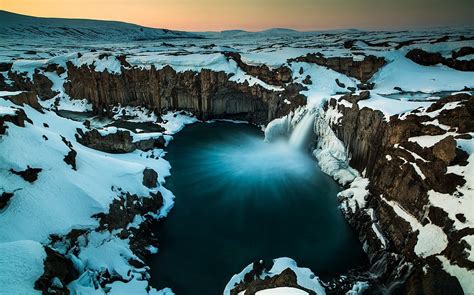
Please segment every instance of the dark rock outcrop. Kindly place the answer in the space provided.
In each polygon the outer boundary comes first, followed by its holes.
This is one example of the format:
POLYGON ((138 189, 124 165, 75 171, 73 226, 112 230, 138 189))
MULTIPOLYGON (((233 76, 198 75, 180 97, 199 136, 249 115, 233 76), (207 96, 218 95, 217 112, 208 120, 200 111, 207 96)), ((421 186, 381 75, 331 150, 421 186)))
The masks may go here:
POLYGON ((61 136, 62 141, 64 142, 69 149, 70 150, 67 155, 63 159, 66 164, 71 165, 71 166, 73 170, 77 170, 76 165, 76 159, 77 153, 73 148, 73 147, 72 143, 65 138, 66 137, 61 136))
POLYGON ((15 95, 5 96, 5 98, 9 100, 18 105, 28 105, 41 112, 43 112, 42 108, 38 101, 36 92, 31 91, 26 91, 15 95))
POLYGON ((418 64, 426 66, 431 66, 435 65, 440 64, 462 71, 474 71, 474 60, 459 60, 454 57, 459 55, 453 54, 453 58, 447 58, 443 57, 440 53, 435 53, 427 52, 421 49, 413 49, 407 53, 406 57, 418 64))
POLYGON ((162 148, 165 146, 166 142, 162 136, 138 141, 134 142, 130 132, 129 131, 119 130, 114 133, 109 133, 105 135, 101 135, 99 131, 95 129, 89 131, 83 132, 82 129, 77 129, 76 140, 83 145, 101 151, 111 153, 128 153, 138 149, 146 151, 156 148, 162 148))
POLYGON ((26 181, 32 183, 38 179, 38 174, 43 170, 40 168, 32 168, 29 166, 26 167, 28 168, 22 171, 17 171, 13 169, 8 170, 12 173, 21 177, 26 181))
POLYGON ((5 90, 10 90, 14 91, 18 90, 34 92, 37 95, 42 99, 49 99, 54 97, 57 93, 52 90, 53 82, 43 74, 36 68, 31 80, 25 73, 20 73, 12 71, 8 71, 8 78, 13 82, 11 87, 4 84, 5 90))
POLYGON ((150 197, 140 197, 127 193, 123 194, 117 198, 110 204, 108 214, 100 213, 92 216, 99 219, 100 225, 97 230, 107 230, 112 231, 118 229, 126 229, 128 224, 132 222, 136 215, 143 216, 148 213, 157 213, 163 204, 163 199, 160 192, 150 194, 150 197))
POLYGON ((357 79, 364 83, 368 81, 380 68, 386 64, 385 58, 377 57, 372 55, 366 56, 361 61, 355 60, 351 57, 325 57, 319 53, 313 54, 311 53, 303 56, 288 60, 288 62, 293 62, 291 61, 314 63, 331 69, 357 79))
POLYGON ((10 200, 14 195, 13 193, 3 192, 2 193, 0 196, 0 210, 4 208, 8 205, 8 203, 10 200))
MULTIPOLYGON (((367 108, 359 108, 357 101, 361 99, 350 94, 345 98, 354 103, 350 108, 332 98, 327 107, 335 107, 344 115, 332 127, 336 135, 346 146, 350 154, 350 165, 365 175, 370 180, 369 189, 370 193, 366 200, 368 208, 373 209, 378 223, 388 242, 388 247, 385 251, 396 253, 401 256, 397 260, 404 259, 414 265, 408 283, 417 282, 420 293, 437 290, 434 294, 440 294, 451 291, 456 295, 460 288, 456 278, 450 276, 438 266, 431 265, 432 272, 424 272, 422 269, 426 262, 414 253, 414 247, 417 241, 417 233, 412 232, 410 224, 395 213, 394 209, 380 198, 381 194, 386 200, 394 200, 422 224, 426 224, 428 215, 430 222, 440 227, 448 237, 448 245, 443 253, 452 263, 472 268, 463 258, 466 245, 460 242, 460 238, 468 234, 468 230, 456 230, 443 209, 432 206, 428 198, 428 191, 452 194, 456 193, 456 188, 465 184, 464 177, 447 172, 450 165, 466 165, 467 154, 458 148, 454 136, 447 136, 432 147, 423 147, 408 138, 427 135, 443 135, 447 132, 432 123, 434 119, 428 116, 419 115, 416 110, 401 117, 393 115, 388 122, 381 112, 367 108)), ((473 120, 474 116, 474 97, 465 93, 442 98, 425 110, 429 112, 441 110, 436 118, 442 124, 450 127, 460 134, 474 132, 473 120), (457 107, 443 109, 444 105, 450 102, 457 102, 457 107)), ((359 233, 362 240, 368 247, 368 254, 373 264, 376 259, 381 245, 376 236, 367 236, 374 221, 357 209, 355 213, 345 212, 349 222, 359 233)))
POLYGON ((77 152, 75 150, 71 149, 68 153, 63 159, 65 163, 71 166, 73 170, 77 170, 76 164, 76 160, 77 152))
POLYGON ((239 294, 245 290, 245 294, 253 295, 262 290, 280 287, 291 287, 302 290, 306 292, 310 295, 316 295, 316 292, 305 288, 299 285, 298 286, 297 277, 294 271, 289 268, 282 271, 282 272, 271 277, 263 273, 271 268, 264 263, 259 262, 255 262, 251 271, 244 276, 244 280, 236 285, 230 292, 231 295, 235 295, 239 294))
POLYGON ((65 84, 66 93, 72 98, 82 99, 87 98, 93 105, 96 113, 109 113, 111 105, 117 105, 144 106, 151 110, 178 109, 190 111, 199 118, 204 120, 224 118, 245 120, 253 123, 264 124, 277 117, 283 116, 293 109, 304 104, 306 99, 299 93, 303 86, 296 84, 287 84, 284 91, 274 91, 266 89, 258 85, 251 86, 246 83, 240 83, 229 81, 231 75, 204 69, 199 72, 188 71, 184 72, 176 72, 170 65, 158 70, 153 67, 148 70, 136 68, 122 68, 122 74, 111 74, 107 72, 97 72, 91 68, 84 66, 78 68, 68 62, 68 76, 69 82, 65 84), (285 98, 292 104, 284 103, 285 98))
POLYGON ((143 185, 149 188, 154 188, 157 186, 158 182, 158 173, 153 169, 149 168, 145 168, 143 172, 143 182, 142 180, 143 185))
POLYGON ((6 133, 7 127, 4 123, 6 122, 10 122, 17 126, 21 127, 25 127, 25 122, 27 122, 32 123, 32 122, 27 116, 23 109, 16 109, 14 115, 6 115, 0 116, 0 135, 2 135, 6 133))
POLYGON ((452 57, 453 59, 457 59, 457 58, 469 55, 474 54, 474 47, 463 47, 456 51, 453 51, 452 53, 452 57))
POLYGON ((76 134, 76 140, 83 145, 84 145, 93 149, 110 153, 128 153, 134 151, 136 148, 133 143, 133 139, 130 132, 120 130, 114 133, 110 133, 105 135, 101 135, 99 131, 96 129, 91 130, 84 133, 81 129, 78 129, 78 134, 76 134))
POLYGON ((48 247, 45 247, 46 254, 46 258, 44 262, 44 273, 35 283, 35 289, 40 290, 44 294, 63 294, 65 295, 70 294, 67 284, 78 278, 79 273, 74 267, 72 261, 61 254, 48 247))
POLYGON ((257 78, 269 84, 278 86, 282 86, 292 81, 292 73, 289 67, 284 66, 274 69, 270 69, 267 65, 263 64, 258 66, 246 64, 246 63, 242 61, 240 54, 235 52, 224 52, 224 54, 227 58, 235 61, 240 68, 248 74, 257 78))

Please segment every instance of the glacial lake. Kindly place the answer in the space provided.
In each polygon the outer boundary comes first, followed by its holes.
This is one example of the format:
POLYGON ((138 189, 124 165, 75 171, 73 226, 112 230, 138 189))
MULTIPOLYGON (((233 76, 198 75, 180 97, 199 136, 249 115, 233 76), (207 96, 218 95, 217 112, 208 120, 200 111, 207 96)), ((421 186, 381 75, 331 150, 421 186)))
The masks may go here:
POLYGON ((318 277, 327 278, 341 274, 348 270, 367 264, 367 259, 359 242, 340 211, 336 197, 341 188, 333 179, 321 172, 316 162, 308 152, 293 148, 285 142, 265 143, 262 131, 255 126, 225 122, 197 123, 186 127, 174 137, 168 148, 165 158, 172 166, 171 175, 164 185, 175 194, 175 205, 166 219, 160 222, 154 230, 160 243, 158 254, 153 256, 149 262, 151 269, 151 284, 158 289, 169 287, 178 295, 195 294, 222 294, 225 286, 232 276, 254 261, 262 259, 269 260, 280 257, 290 257, 303 267, 309 267, 318 277))

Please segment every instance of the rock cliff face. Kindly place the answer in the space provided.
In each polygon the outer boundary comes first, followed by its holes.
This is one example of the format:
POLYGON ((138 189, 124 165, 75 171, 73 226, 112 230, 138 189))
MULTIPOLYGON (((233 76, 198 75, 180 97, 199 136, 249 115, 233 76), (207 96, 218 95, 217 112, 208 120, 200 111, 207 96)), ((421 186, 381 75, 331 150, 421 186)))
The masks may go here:
POLYGON ((271 69, 266 65, 264 64, 256 66, 254 65, 250 65, 242 61, 240 54, 233 52, 225 52, 224 55, 228 58, 234 60, 240 68, 250 75, 251 75, 267 83, 272 85, 283 86, 288 83, 292 81, 292 72, 288 67, 284 66, 275 69, 271 69))
MULTIPOLYGON (((304 87, 299 84, 291 83, 291 70, 287 67, 281 67, 277 69, 271 69, 266 66, 255 66, 244 63, 238 54, 228 53, 227 58, 235 61, 245 73, 267 83, 270 87, 261 86, 257 84, 251 85, 247 82, 239 83, 230 80, 232 74, 205 69, 198 72, 192 71, 178 72, 168 65, 159 70, 152 66, 148 69, 136 67, 131 67, 124 56, 117 57, 122 66, 120 74, 96 71, 94 65, 84 65, 78 68, 70 62, 67 62, 67 81, 64 85, 65 92, 73 99, 87 99, 93 104, 95 114, 108 114, 112 106, 120 104, 124 106, 144 106, 159 114, 162 110, 175 109, 190 111, 203 120, 224 118, 244 120, 258 124, 265 124, 275 118, 283 116, 299 106, 305 105, 305 97, 299 93, 304 87)), ((41 99, 49 99, 54 97, 57 93, 52 90, 53 83, 43 73, 50 72, 58 75, 63 74, 66 70, 57 64, 50 64, 46 67, 34 71, 33 80, 23 73, 19 73, 8 69, 8 77, 11 83, 6 85, 1 74, 0 89, 13 91, 18 90, 28 91, 37 95, 41 99)))
POLYGON ((179 72, 168 66, 158 70, 153 67, 148 70, 134 68, 128 69, 122 68, 122 73, 117 75, 106 72, 97 72, 91 68, 84 66, 78 68, 68 63, 68 78, 69 82, 65 84, 66 93, 72 98, 78 99, 87 98, 94 106, 97 113, 107 112, 110 105, 142 105, 160 111, 164 109, 179 109, 193 112, 199 118, 204 120, 217 118, 238 119, 245 120, 259 124, 264 124, 275 118, 288 113, 291 109, 304 104, 306 99, 298 93, 303 87, 296 84, 286 86, 284 91, 272 91, 258 85, 251 86, 246 83, 238 83, 229 81, 230 75, 223 72, 217 72, 204 69, 200 72, 187 71, 179 72), (286 98, 291 104, 283 103, 286 98))
POLYGON ((427 52, 421 49, 413 49, 407 53, 406 57, 417 63, 421 65, 427 66, 431 66, 435 65, 440 64, 462 71, 474 71, 474 60, 459 60, 458 58, 474 53, 474 47, 464 47, 459 50, 453 52, 451 58, 447 58, 443 57, 440 53, 435 53, 427 52))
MULTIPOLYGON (((474 269, 474 263, 468 260, 466 254, 469 246, 461 238, 474 233, 474 228, 453 226, 455 222, 462 222, 462 216, 456 216, 456 221, 444 209, 431 204, 429 197, 430 192, 448 194, 453 198, 457 195, 462 194, 459 190, 466 182, 463 176, 448 172, 448 166, 458 165, 462 167, 467 164, 468 155, 457 146, 455 138, 471 138, 469 133, 474 131, 474 97, 467 94, 458 94, 441 99, 423 111, 416 110, 401 116, 394 116, 387 120, 381 112, 359 107, 354 99, 351 108, 335 99, 330 100, 326 107, 336 109, 342 114, 338 122, 331 126, 338 138, 343 142, 351 156, 350 165, 362 173, 370 182, 366 208, 372 209, 380 227, 389 241, 384 251, 395 253, 414 266, 404 288, 408 291, 435 294, 463 294, 457 279, 444 272, 436 255, 444 255, 451 263, 470 270, 474 269), (442 239, 444 233, 447 238, 447 245, 435 252, 421 254, 416 251, 421 229, 412 228, 411 222, 401 217, 390 202, 394 201, 401 206, 406 213, 415 218, 420 227, 431 226, 439 227, 442 231, 436 239, 442 239), (425 145, 416 137, 427 136, 439 136, 439 141, 433 145, 425 145)), ((357 229, 368 248, 369 255, 373 263, 380 254, 380 240, 367 234, 374 221, 360 210, 354 212, 346 211, 349 222, 357 229)))
POLYGON ((355 60, 351 57, 325 57, 319 53, 313 53, 293 59, 290 59, 289 62, 294 61, 301 62, 314 63, 318 65, 327 67, 336 71, 357 79, 364 83, 366 83, 378 70, 380 68, 386 64, 386 62, 384 58, 371 55, 365 56, 363 60, 355 60))

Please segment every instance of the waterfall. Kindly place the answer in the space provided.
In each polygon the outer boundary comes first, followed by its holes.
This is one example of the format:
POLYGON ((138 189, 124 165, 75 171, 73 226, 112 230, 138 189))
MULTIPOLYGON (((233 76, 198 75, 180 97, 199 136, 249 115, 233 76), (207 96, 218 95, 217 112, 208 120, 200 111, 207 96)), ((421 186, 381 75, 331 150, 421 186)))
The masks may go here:
POLYGON ((314 122, 315 117, 312 111, 307 111, 301 120, 297 123, 292 132, 290 136, 289 143, 292 147, 300 149, 305 148, 308 144, 311 138, 314 122))

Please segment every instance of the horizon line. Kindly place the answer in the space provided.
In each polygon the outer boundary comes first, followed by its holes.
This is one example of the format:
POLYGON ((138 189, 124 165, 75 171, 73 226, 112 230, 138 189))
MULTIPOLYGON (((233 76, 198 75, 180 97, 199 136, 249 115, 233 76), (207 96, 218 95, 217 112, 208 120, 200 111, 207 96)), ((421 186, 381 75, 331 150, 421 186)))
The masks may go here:
POLYGON ((100 19, 81 17, 69 17, 47 16, 30 15, 17 12, 0 9, 1 12, 27 17, 42 19, 71 20, 96 21, 101 22, 113 22, 127 24, 150 29, 165 30, 180 32, 199 33, 219 33, 235 31, 239 31, 249 33, 259 33, 274 30, 287 30, 302 33, 327 32, 336 31, 347 31, 351 30, 358 31, 370 31, 374 32, 393 31, 421 31, 429 29, 437 29, 453 27, 474 27, 474 24, 460 24, 438 25, 424 25, 402 26, 395 26, 391 28, 386 27, 379 29, 371 28, 370 26, 366 27, 338 27, 319 29, 315 28, 309 29, 300 29, 289 27, 268 27, 257 30, 253 30, 238 28, 219 30, 188 30, 178 29, 156 26, 150 26, 122 20, 112 19, 100 19))

